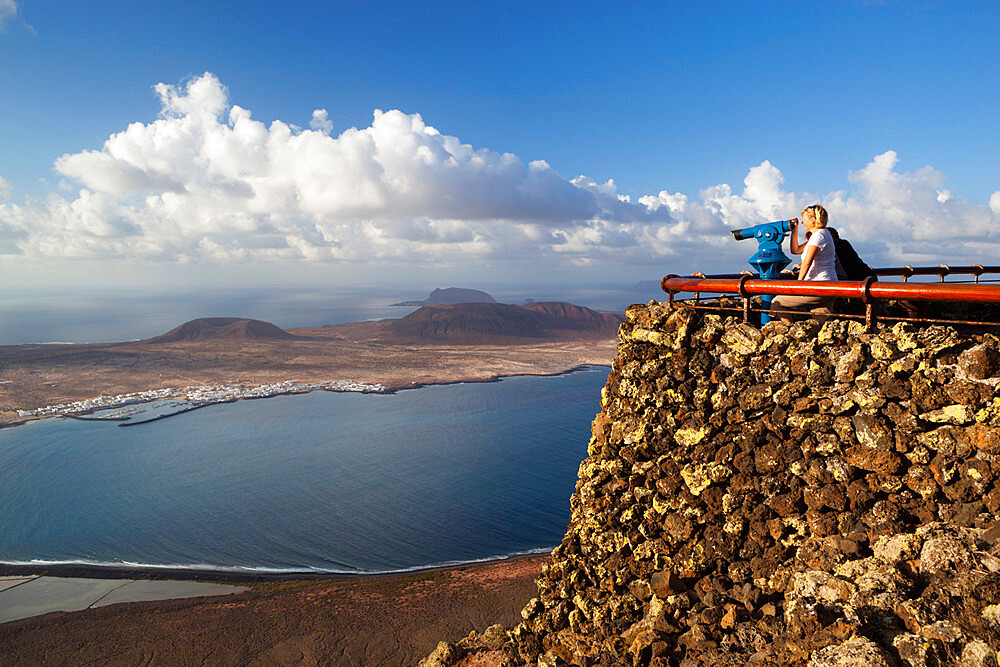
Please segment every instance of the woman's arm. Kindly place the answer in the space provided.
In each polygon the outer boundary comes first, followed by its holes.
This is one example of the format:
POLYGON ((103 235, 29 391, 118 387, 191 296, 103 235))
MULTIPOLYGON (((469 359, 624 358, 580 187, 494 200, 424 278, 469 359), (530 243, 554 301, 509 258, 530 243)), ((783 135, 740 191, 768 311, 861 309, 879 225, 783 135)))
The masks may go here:
POLYGON ((798 232, 799 222, 797 218, 793 218, 790 222, 790 251, 794 254, 801 254, 806 244, 804 243, 800 244, 798 240, 798 232))
POLYGON ((818 248, 814 245, 803 244, 804 248, 805 248, 798 278, 800 280, 804 280, 815 257, 818 248))

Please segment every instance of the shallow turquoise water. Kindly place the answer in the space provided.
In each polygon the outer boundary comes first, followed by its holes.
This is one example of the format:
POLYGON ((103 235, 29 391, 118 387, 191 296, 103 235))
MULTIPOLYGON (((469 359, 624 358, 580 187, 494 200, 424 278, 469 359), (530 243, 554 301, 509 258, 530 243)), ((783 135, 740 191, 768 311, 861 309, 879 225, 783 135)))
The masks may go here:
POLYGON ((496 383, 432 386, 385 396, 320 392, 214 406, 133 428, 120 428, 114 423, 54 419, 0 431, 0 561, 53 561, 336 571, 386 571, 465 561, 549 548, 559 542, 568 522, 570 498, 608 371, 604 366, 553 378, 515 377, 496 383))

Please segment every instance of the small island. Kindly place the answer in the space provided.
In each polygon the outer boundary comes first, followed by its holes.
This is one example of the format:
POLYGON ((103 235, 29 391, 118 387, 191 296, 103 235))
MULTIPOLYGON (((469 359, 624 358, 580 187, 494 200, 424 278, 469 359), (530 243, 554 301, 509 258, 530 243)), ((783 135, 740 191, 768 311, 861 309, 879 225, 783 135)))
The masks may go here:
POLYGON ((425 300, 412 300, 391 304, 393 306, 420 306, 436 304, 489 303, 496 303, 496 299, 484 291, 466 288, 448 287, 450 288, 435 288, 425 300))

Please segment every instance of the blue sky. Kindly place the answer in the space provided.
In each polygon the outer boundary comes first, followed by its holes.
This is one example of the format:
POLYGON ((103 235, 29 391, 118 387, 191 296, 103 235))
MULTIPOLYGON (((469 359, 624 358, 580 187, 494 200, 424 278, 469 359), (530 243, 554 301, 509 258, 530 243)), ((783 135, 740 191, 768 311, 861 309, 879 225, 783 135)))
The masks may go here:
POLYGON ((818 199, 877 264, 949 261, 995 253, 1000 192, 1000 63, 994 42, 1000 7, 996 2, 637 3, 618 8, 604 3, 504 3, 267 3, 263 2, 77 3, 0 0, 0 261, 8 272, 34 280, 40 274, 101 276, 95 266, 140 264, 167 281, 185 271, 237 280, 303 266, 305 275, 402 275, 416 267, 429 279, 486 267, 499 279, 536 271, 547 281, 589 275, 626 280, 697 268, 749 254, 724 242, 718 232, 771 217, 790 217, 818 199), (294 133, 326 133, 310 150, 289 144, 286 152, 303 155, 303 180, 286 184, 287 158, 274 158, 250 174, 233 155, 186 173, 183 163, 232 129, 231 105, 245 109, 270 132, 278 120, 294 133), (195 147, 166 147, 153 121, 192 117, 191 104, 168 107, 155 85, 173 86, 174 98, 194 99, 187 86, 198 80, 226 95, 219 105, 209 101, 215 124, 201 125, 195 147), (314 172, 331 177, 366 168, 333 142, 351 127, 373 131, 373 184, 361 179, 333 202, 309 180, 314 172), (448 147, 427 134, 425 127, 489 154, 485 172, 475 162, 423 172, 418 151, 388 166, 381 157, 390 146, 432 141, 425 150, 447 157, 448 147), (148 132, 127 147, 109 150, 104 141, 135 123, 148 132), (212 213, 222 190, 201 187, 209 173, 225 182, 224 192, 242 196, 212 213), (373 110, 401 111, 390 132, 373 127, 373 110), (371 186, 379 196, 355 206, 371 186))

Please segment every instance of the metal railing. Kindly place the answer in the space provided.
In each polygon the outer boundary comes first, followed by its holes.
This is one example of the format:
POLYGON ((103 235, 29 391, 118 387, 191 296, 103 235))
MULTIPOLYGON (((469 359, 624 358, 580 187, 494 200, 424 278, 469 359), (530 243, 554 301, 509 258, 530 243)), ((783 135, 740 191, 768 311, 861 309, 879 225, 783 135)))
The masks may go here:
POLYGON ((941 282, 945 282, 945 277, 951 275, 974 275, 974 282, 979 283, 981 275, 989 273, 995 274, 1000 273, 1000 266, 986 266, 978 264, 967 266, 952 266, 941 264, 934 267, 914 267, 907 265, 901 267, 874 269, 877 276, 886 276, 901 277, 905 283, 911 276, 926 276, 935 275, 939 276, 941 282))
MULTIPOLYGON (((666 275, 661 282, 662 289, 669 294, 669 302, 674 303, 676 293, 695 292, 695 305, 681 301, 685 307, 743 312, 744 322, 749 321, 751 312, 762 312, 762 308, 751 308, 752 296, 783 295, 854 299, 864 303, 864 314, 828 313, 832 317, 864 320, 868 329, 872 329, 877 318, 899 321, 1000 326, 1000 321, 920 317, 914 315, 921 302, 961 304, 1000 304, 1000 285, 980 283, 982 275, 1000 273, 1000 266, 975 265, 953 267, 941 265, 934 267, 902 267, 875 269, 876 276, 901 277, 903 281, 885 281, 870 277, 862 281, 796 281, 790 272, 786 280, 763 280, 748 272, 736 274, 708 275, 697 273, 690 276, 666 275), (744 300, 741 308, 701 305, 700 298, 703 293, 737 295, 744 300), (879 314, 879 306, 888 302, 902 303, 909 316, 879 314), (911 276, 939 276, 941 282, 933 283, 907 282, 911 276), (974 275, 974 283, 960 282, 945 282, 945 276, 974 275)), ((800 311, 778 310, 771 308, 769 314, 804 314, 800 311)))

